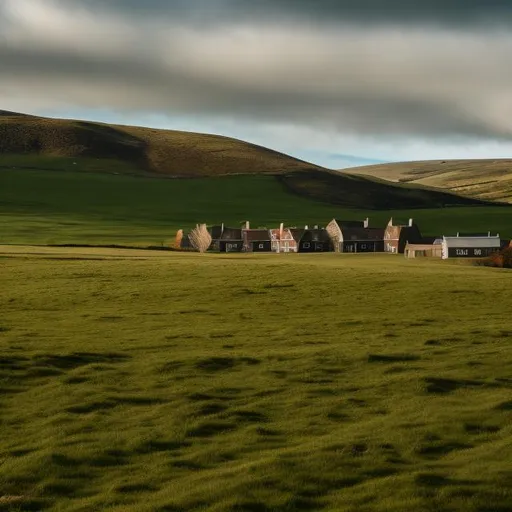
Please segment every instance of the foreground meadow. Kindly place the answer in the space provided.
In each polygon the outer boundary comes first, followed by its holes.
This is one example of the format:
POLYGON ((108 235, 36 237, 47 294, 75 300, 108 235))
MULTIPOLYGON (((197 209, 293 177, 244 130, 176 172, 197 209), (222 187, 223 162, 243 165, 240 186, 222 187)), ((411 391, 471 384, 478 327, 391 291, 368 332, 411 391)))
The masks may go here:
POLYGON ((433 511, 503 512, 512 510, 512 377, 510 272, 437 261, 409 261, 393 255, 203 255, 153 252, 0 247, 0 510, 103 511, 278 511, 311 510, 367 512, 433 511))

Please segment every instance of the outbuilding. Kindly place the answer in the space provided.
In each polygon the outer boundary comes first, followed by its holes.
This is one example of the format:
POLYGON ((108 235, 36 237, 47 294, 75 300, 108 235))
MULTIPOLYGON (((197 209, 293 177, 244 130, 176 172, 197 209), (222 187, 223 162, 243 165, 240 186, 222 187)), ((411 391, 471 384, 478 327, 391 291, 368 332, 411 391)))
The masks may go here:
POLYGON ((442 240, 442 259, 455 258, 475 258, 486 257, 499 251, 501 246, 501 240, 499 235, 492 235, 488 232, 487 236, 460 236, 448 237, 444 236, 442 240))

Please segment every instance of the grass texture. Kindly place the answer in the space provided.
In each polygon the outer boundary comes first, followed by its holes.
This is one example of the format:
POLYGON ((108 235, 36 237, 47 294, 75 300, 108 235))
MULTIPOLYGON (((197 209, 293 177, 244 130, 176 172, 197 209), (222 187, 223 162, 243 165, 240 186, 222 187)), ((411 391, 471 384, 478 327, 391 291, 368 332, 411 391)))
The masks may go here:
POLYGON ((504 512, 512 509, 511 439, 510 272, 439 261, 408 261, 396 255, 200 255, 129 250, 30 248, 0 246, 0 510, 163 512, 192 511, 281 511, 310 510, 358 512, 504 512))
POLYGON ((397 182, 435 187, 466 196, 481 199, 512 203, 512 159, 476 159, 474 160, 454 160, 403 162, 366 166, 345 170, 347 172, 364 176, 371 176, 397 182))

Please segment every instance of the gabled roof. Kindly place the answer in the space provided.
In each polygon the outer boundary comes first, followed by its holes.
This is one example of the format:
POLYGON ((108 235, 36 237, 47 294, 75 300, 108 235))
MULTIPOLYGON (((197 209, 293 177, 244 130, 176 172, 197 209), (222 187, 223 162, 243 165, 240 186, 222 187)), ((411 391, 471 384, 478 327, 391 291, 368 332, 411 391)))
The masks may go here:
POLYGON ((331 243, 330 237, 326 229, 309 229, 305 230, 301 238, 302 241, 325 242, 331 243))
POLYGON ((242 229, 238 228, 227 228, 225 227, 222 233, 220 240, 242 240, 242 229))
POLYGON ((248 242, 271 241, 270 231, 267 229, 250 229, 248 230, 243 230, 244 239, 248 242))
POLYGON ((289 230, 292 236, 297 243, 301 240, 306 230, 303 228, 290 228, 289 230))
POLYGON ((346 241, 356 240, 359 241, 363 240, 368 241, 379 241, 384 239, 385 228, 348 228, 343 230, 343 240, 346 241))

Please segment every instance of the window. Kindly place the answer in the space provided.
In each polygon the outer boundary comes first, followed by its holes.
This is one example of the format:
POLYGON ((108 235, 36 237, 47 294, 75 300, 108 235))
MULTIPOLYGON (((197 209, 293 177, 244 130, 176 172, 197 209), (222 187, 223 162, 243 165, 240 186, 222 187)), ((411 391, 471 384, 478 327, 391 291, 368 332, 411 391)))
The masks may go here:
POLYGON ((305 249, 309 249, 311 247, 309 242, 304 242, 303 246, 305 249))
POLYGON ((258 247, 260 248, 258 249, 264 249, 264 244, 262 243, 260 243, 258 247))

